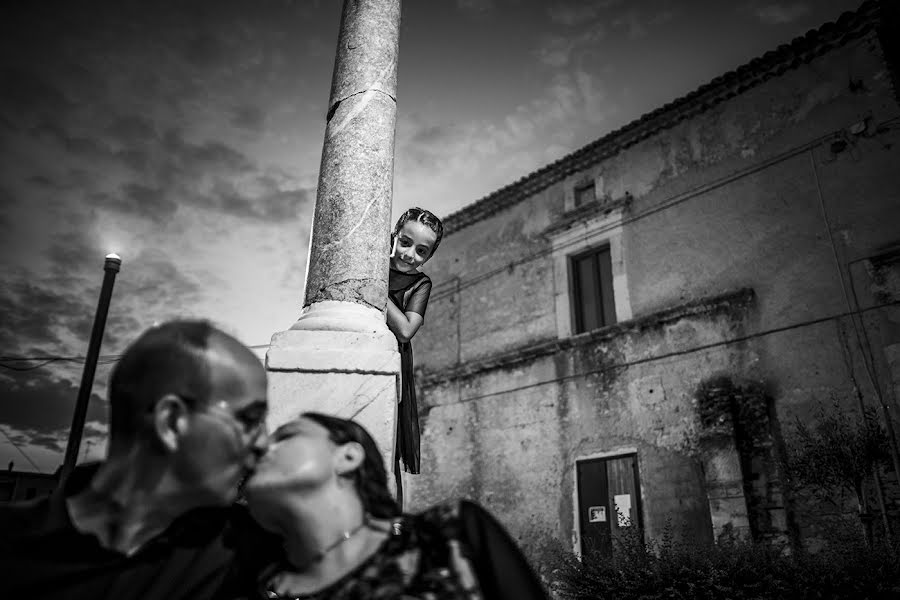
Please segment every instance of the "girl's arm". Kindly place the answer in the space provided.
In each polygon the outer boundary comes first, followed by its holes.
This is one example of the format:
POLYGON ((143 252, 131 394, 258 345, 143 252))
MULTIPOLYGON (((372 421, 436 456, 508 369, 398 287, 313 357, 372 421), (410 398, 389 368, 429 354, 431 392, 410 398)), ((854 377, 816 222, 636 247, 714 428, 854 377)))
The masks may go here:
POLYGON ((394 301, 388 300, 386 307, 386 319, 388 327, 395 335, 399 341, 405 343, 410 341, 415 335, 424 322, 424 317, 416 312, 410 311, 405 313, 392 302, 394 301))

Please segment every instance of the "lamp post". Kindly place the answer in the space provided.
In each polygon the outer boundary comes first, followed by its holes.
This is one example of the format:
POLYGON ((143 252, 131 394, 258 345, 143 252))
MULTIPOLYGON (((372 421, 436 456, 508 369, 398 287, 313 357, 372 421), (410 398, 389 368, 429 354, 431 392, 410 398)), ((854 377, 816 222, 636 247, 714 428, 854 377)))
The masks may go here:
POLYGON ((60 474, 60 485, 64 482, 75 467, 79 451, 91 392, 114 283, 122 262, 120 257, 115 254, 108 254, 105 258, 104 269, 105 273, 94 321, 77 400, 74 412, 63 465, 60 474))

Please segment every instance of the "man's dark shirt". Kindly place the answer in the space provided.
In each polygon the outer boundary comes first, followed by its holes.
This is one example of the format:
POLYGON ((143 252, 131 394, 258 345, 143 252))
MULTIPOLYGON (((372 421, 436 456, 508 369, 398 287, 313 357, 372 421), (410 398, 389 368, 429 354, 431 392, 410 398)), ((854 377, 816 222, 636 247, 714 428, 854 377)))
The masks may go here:
POLYGON ((234 555, 223 542, 223 534, 232 509, 195 509, 179 518, 164 532, 152 539, 133 555, 129 556, 102 547, 94 535, 80 533, 71 522, 64 500, 86 487, 98 467, 94 466, 76 468, 63 494, 59 489, 52 496, 36 501, 0 506, 0 599, 54 600, 105 599, 126 600, 130 599, 203 600, 213 597, 224 579, 234 555))

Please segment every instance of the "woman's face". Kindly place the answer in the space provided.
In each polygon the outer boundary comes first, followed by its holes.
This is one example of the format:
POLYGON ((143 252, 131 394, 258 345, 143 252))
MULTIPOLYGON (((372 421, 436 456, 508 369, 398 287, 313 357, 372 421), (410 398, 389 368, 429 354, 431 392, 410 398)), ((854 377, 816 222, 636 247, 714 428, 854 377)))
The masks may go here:
POLYGON ((271 490, 314 488, 336 475, 336 459, 339 448, 330 438, 329 431, 314 420, 302 417, 281 426, 271 435, 268 451, 258 464, 254 473, 246 483, 245 490, 249 501, 253 501, 253 496, 271 490))

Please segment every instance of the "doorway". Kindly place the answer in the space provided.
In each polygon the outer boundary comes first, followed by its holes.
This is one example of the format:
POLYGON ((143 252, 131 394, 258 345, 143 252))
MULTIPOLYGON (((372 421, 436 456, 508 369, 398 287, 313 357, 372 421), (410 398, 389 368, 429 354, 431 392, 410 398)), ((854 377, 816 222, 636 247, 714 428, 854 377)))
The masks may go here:
POLYGON ((629 454, 580 459, 576 461, 578 523, 581 555, 598 553, 602 556, 611 557, 613 553, 613 539, 618 535, 631 533, 635 527, 639 531, 643 529, 637 454, 629 454))

